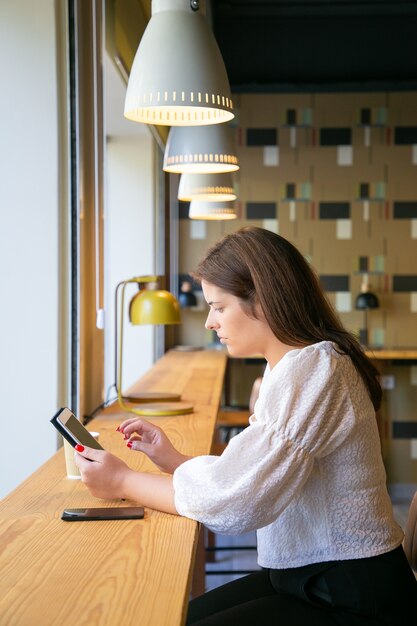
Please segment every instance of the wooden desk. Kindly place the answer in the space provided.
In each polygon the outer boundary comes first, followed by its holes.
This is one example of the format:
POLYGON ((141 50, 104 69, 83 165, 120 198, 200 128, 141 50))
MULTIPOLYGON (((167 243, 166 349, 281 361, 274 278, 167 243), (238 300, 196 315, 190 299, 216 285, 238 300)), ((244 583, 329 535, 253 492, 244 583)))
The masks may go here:
POLYGON ((417 348, 383 349, 367 350, 366 352, 367 356, 373 360, 417 360, 417 348))
MULTIPOLYGON (((369 349, 365 351, 368 357, 375 361, 380 361, 382 367, 384 361, 417 361, 417 348, 411 347, 409 348, 381 348, 369 349)), ((228 354, 228 362, 226 372, 224 390, 224 404, 227 406, 233 405, 232 380, 234 364, 245 362, 254 364, 257 363, 263 368, 266 363, 265 359, 260 356, 250 356, 242 358, 238 357, 232 357, 228 354)), ((248 389, 250 389, 253 379, 252 382, 248 382, 248 389)), ((259 375, 262 374, 260 369, 259 375)))
MULTIPOLYGON (((6 626, 97 626, 127 626, 135 624, 156 626, 184 624, 189 596, 198 534, 198 524, 188 519, 145 509, 145 519, 138 521, 64 522, 59 519, 63 508, 107 505, 120 506, 120 501, 104 501, 93 498, 80 481, 66 479, 64 456, 62 449, 6 498, 0 505, 0 624, 6 626)), ((182 353, 172 351, 163 357, 135 387, 137 391, 169 391, 181 393, 184 401, 193 402, 195 410, 192 415, 151 419, 162 425, 175 445, 185 454, 209 454, 222 387, 227 354, 214 351, 182 353)), ((144 455, 129 451, 115 428, 126 415, 113 405, 88 425, 90 430, 99 430, 103 446, 120 456, 136 469, 158 471, 144 455)))

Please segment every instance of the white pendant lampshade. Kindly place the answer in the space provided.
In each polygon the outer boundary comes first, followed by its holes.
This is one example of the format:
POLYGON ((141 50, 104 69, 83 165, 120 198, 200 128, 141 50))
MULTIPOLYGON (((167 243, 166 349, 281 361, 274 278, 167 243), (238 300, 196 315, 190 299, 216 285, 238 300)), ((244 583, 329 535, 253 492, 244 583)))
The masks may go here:
POLYGON ((159 125, 207 125, 223 123, 233 118, 233 106, 226 69, 215 38, 206 21, 205 14, 205 0, 152 0, 152 16, 142 38, 134 59, 128 83, 124 114, 126 118, 134 121, 159 125))
POLYGON ((176 126, 170 129, 164 155, 163 169, 168 172, 177 173, 218 173, 235 171, 239 169, 239 165, 231 127, 226 124, 219 125, 182 127, 176 126))
POLYGON ((189 214, 189 218, 197 220, 230 220, 238 218, 235 208, 230 205, 230 202, 207 202, 193 201, 190 203, 189 214))
POLYGON ((235 188, 233 182, 233 178, 231 173, 210 174, 192 174, 186 173, 181 175, 178 193, 178 199, 184 201, 198 200, 199 201, 233 201, 237 197, 235 188))

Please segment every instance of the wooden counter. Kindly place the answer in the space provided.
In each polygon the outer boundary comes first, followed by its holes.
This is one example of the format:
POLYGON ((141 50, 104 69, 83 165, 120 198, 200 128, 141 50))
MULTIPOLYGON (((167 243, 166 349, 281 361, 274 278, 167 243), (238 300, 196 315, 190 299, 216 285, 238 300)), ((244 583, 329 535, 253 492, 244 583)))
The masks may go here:
POLYGON ((368 357, 374 360, 417 360, 417 348, 408 348, 390 349, 382 348, 384 349, 366 350, 366 353, 368 357))
MULTIPOLYGON (((145 509, 145 519, 136 521, 64 522, 59 518, 63 509, 69 507, 104 506, 119 506, 126 503, 98 500, 92 497, 80 481, 66 479, 64 455, 62 449, 0 503, 0 624, 10 626, 97 626, 137 626, 176 626, 184 623, 190 591, 198 533, 198 524, 188 519, 145 509)), ((173 442, 183 453, 192 455, 209 453, 222 389, 226 360, 226 353, 214 351, 183 353, 172 351, 165 355, 133 388, 138 391, 169 391, 181 393, 183 400, 194 404, 194 414, 150 419, 163 427, 173 442)), ((100 430, 102 446, 118 455, 136 469, 158 471, 144 455, 130 451, 115 428, 126 415, 115 405, 102 413, 87 426, 91 430, 100 430)))
MULTIPOLYGON (((384 361, 417 361, 417 347, 401 348, 391 348, 381 348, 367 349, 365 352, 368 357, 374 361, 381 361, 381 368, 384 361)), ((249 356, 244 358, 240 357, 232 357, 228 355, 228 361, 225 379, 225 405, 228 406, 235 404, 236 400, 232 391, 233 370, 236 364, 243 362, 259 362, 260 365, 266 364, 265 359, 260 355, 249 356)), ((262 374, 260 369, 259 375, 262 374)), ((247 398, 244 399, 244 403, 247 399, 247 398)), ((236 404, 243 404, 238 402, 236 404)))

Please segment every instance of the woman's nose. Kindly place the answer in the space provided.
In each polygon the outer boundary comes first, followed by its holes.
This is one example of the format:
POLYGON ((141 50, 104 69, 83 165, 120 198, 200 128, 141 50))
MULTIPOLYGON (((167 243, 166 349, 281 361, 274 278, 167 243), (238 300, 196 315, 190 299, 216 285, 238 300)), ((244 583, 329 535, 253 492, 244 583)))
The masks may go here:
POLYGON ((212 313, 212 311, 210 311, 207 317, 205 324, 205 328, 208 330, 214 330, 218 325, 213 318, 212 313))

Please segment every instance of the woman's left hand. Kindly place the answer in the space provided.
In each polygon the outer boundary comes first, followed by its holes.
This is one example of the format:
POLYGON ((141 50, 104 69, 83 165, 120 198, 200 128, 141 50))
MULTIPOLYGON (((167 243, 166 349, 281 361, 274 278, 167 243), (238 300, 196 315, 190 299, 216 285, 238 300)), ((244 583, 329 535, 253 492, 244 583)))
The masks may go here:
POLYGON ((133 450, 139 451, 145 453, 160 470, 167 473, 173 474, 176 468, 187 460, 191 458, 180 453, 173 445, 163 430, 145 419, 131 418, 126 420, 119 426, 117 430, 122 433, 127 441, 127 445, 133 450))
POLYGON ((89 447, 77 446, 75 458, 75 463, 79 467, 82 480, 94 497, 105 499, 126 498, 126 482, 130 474, 134 473, 122 460, 108 452, 103 450, 97 450, 89 447))

